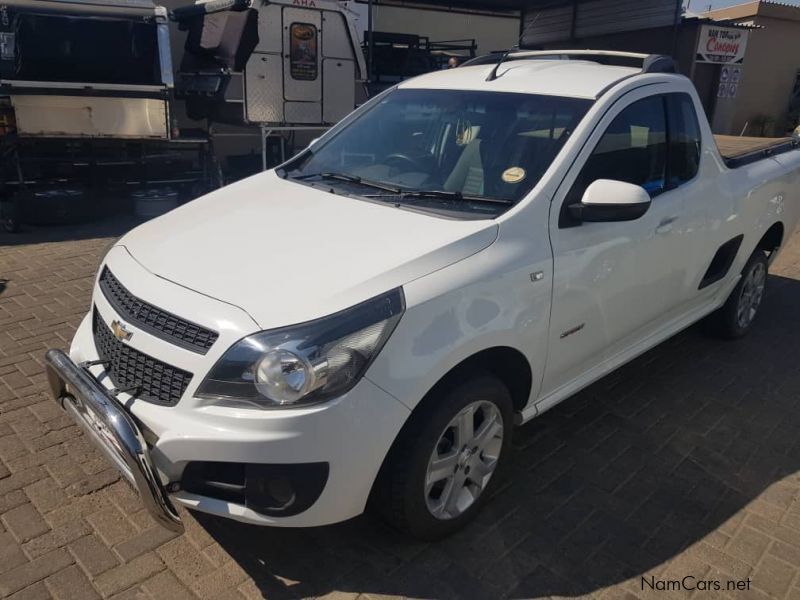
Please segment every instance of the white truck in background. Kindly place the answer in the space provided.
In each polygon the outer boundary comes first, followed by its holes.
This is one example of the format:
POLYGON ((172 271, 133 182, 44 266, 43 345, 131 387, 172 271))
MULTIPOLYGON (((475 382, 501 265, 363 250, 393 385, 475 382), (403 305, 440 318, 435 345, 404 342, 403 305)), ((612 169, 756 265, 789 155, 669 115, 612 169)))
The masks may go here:
POLYGON ((511 430, 702 318, 720 337, 739 338, 753 327, 765 294, 768 268, 792 234, 800 216, 800 153, 797 141, 783 140, 722 155, 690 80, 674 73, 670 58, 607 52, 561 51, 554 53, 519 52, 407 81, 371 100, 285 165, 219 190, 132 231, 116 243, 102 260, 89 312, 77 331, 69 354, 51 349, 46 358, 53 396, 138 489, 151 514, 168 527, 181 528, 177 505, 260 525, 312 527, 352 518, 371 506, 399 528, 421 538, 436 539, 463 527, 492 495, 497 470, 511 453, 511 430), (637 66, 603 64, 617 59, 637 66))
POLYGON ((353 110, 358 101, 364 101, 363 83, 367 78, 366 66, 353 20, 346 10, 335 0, 213 0, 175 8, 170 15, 187 34, 187 42, 176 80, 177 95, 186 100, 189 115, 194 118, 234 124, 254 124, 278 129, 332 126, 353 110))

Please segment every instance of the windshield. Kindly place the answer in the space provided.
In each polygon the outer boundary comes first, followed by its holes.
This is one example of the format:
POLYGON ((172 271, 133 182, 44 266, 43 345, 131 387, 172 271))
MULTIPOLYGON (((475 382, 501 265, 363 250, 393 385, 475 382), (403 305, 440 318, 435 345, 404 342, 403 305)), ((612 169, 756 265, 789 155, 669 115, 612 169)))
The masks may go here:
POLYGON ((540 95, 450 90, 400 89, 392 92, 325 143, 316 145, 287 167, 289 178, 311 183, 322 182, 332 190, 417 208, 496 215, 522 199, 537 183, 591 104, 590 100, 540 95))

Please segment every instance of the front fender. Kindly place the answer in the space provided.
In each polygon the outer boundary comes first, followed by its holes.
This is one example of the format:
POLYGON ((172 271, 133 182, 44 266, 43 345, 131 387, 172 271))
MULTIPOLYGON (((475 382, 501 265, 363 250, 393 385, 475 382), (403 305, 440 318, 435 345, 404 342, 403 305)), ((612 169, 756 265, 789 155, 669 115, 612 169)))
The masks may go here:
POLYGON ((404 286, 407 309, 394 333, 367 373, 368 378, 412 410, 439 380, 460 363, 481 351, 496 347, 508 347, 519 351, 528 359, 532 374, 530 401, 537 397, 542 378, 547 348, 551 294, 552 263, 549 252, 543 251, 541 261, 531 260, 529 244, 500 240, 487 249, 460 262, 404 286), (531 274, 538 271, 548 275, 534 282, 531 274))

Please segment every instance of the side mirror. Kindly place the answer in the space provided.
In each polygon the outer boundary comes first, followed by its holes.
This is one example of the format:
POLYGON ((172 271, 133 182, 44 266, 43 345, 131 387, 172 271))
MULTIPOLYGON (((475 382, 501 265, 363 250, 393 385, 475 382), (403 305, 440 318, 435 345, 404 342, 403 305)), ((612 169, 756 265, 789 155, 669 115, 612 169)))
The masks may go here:
POLYGON ((570 214, 575 220, 583 222, 611 222, 636 220, 647 212, 651 204, 651 199, 648 193, 640 186, 626 182, 604 179, 599 179, 590 184, 584 193, 581 202, 568 207, 570 214))

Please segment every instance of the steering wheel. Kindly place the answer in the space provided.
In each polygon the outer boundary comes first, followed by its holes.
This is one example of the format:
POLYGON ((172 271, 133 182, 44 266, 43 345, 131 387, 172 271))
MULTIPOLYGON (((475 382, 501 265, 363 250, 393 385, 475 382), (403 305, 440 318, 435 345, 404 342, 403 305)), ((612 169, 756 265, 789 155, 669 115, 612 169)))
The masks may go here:
POLYGON ((425 170, 417 160, 403 153, 393 153, 385 157, 384 162, 391 168, 393 162, 398 171, 405 165, 409 167, 403 172, 412 171, 423 171, 425 170))

